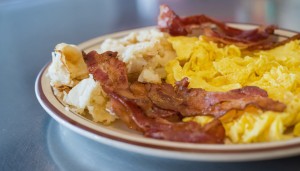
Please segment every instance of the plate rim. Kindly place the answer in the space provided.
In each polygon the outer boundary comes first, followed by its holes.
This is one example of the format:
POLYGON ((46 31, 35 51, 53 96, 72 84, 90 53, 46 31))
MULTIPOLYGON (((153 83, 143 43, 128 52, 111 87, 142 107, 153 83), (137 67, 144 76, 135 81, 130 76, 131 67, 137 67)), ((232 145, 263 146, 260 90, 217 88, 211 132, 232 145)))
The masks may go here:
MULTIPOLYGON (((300 138, 294 138, 290 140, 276 142, 272 142, 249 144, 244 144, 226 145, 226 148, 231 147, 228 149, 223 149, 224 145, 202 145, 203 147, 199 149, 187 148, 169 147, 138 142, 127 140, 100 132, 80 123, 76 122, 59 111, 49 100, 47 96, 43 91, 42 78, 46 76, 46 71, 51 62, 50 62, 44 66, 36 78, 35 87, 35 91, 38 101, 50 116, 63 125, 72 130, 82 135, 104 144, 115 146, 115 147, 134 152, 146 154, 154 156, 185 160, 208 161, 246 161, 270 159, 285 157, 300 154, 300 138), (216 149, 206 148, 204 147, 216 147, 216 149), (249 147, 245 149, 244 147, 249 147), (284 151, 287 153, 282 153, 284 151)), ((78 46, 84 50, 88 49, 93 46, 97 45, 106 38, 110 37, 113 38, 120 37, 134 31, 149 29, 154 28, 153 26, 149 27, 145 27, 118 32, 97 37, 86 41, 78 45, 78 46)), ((257 26, 253 24, 231 23, 229 24, 248 26, 246 25, 257 26)), ((276 29, 293 33, 297 34, 297 32, 285 29, 276 29)), ((186 145, 190 143, 182 143, 186 145)), ((164 140, 158 140, 165 142, 164 140)))

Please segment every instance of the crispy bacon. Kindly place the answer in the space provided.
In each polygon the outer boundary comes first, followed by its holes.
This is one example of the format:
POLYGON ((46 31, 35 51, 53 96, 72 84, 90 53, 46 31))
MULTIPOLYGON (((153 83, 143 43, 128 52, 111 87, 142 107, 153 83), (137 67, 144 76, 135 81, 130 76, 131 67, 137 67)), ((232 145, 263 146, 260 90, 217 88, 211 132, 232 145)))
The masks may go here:
POLYGON ((181 122, 173 123, 166 120, 162 118, 152 118, 145 116, 143 111, 134 103, 114 93, 110 93, 113 108, 118 115, 121 119, 126 118, 126 122, 129 127, 142 131, 145 136, 158 139, 162 139, 172 141, 184 142, 199 143, 224 143, 225 133, 225 129, 221 123, 217 118, 203 127, 198 124, 194 122, 181 122))
POLYGON ((116 58, 117 56, 117 52, 113 52, 109 51, 99 54, 95 51, 92 51, 87 54, 84 54, 84 59, 88 67, 89 72, 94 76, 94 79, 100 81, 103 87, 110 90, 121 89, 127 88, 128 84, 127 71, 125 63, 122 62, 116 58))
POLYGON ((133 102, 141 108, 142 108, 146 115, 153 118, 158 117, 168 118, 173 120, 177 118, 177 119, 181 119, 180 118, 179 112, 170 108, 168 109, 155 104, 150 97, 151 95, 149 91, 149 85, 151 88, 151 85, 156 85, 154 84, 147 84, 136 82, 133 83, 128 86, 128 89, 116 90, 115 91, 117 94, 133 102))
POLYGON ((196 88, 188 89, 188 81, 186 77, 184 79, 176 83, 175 87, 169 84, 164 83, 162 84, 140 83, 135 82, 129 86, 129 88, 125 94, 121 91, 115 91, 119 94, 134 102, 146 112, 148 116, 155 117, 154 113, 160 117, 166 117, 162 113, 168 116, 179 113, 182 116, 210 115, 219 118, 231 110, 244 110, 247 106, 252 105, 260 109, 281 112, 287 107, 282 103, 269 99, 266 91, 254 86, 247 86, 239 89, 235 89, 227 92, 208 92, 202 89, 196 88), (155 108, 160 108, 160 113, 156 113, 155 108), (129 91, 131 95, 127 95, 129 91), (165 112, 167 111, 174 111, 172 112, 165 112))
POLYGON ((181 35, 187 35, 188 33, 183 24, 179 16, 175 15, 177 14, 167 6, 165 5, 161 5, 160 8, 160 14, 158 18, 158 26, 161 30, 162 31, 167 32, 174 36, 181 35))
POLYGON ((212 115, 217 118, 222 116, 231 110, 244 110, 247 106, 252 105, 258 108, 266 111, 267 110, 279 112, 283 112, 286 107, 286 105, 280 102, 269 99, 266 91, 257 87, 253 86, 247 86, 239 89, 235 89, 227 92, 208 92, 202 89, 188 89, 188 82, 186 78, 176 83, 175 92, 184 99, 182 105, 178 106, 179 112, 184 116, 193 116, 201 114, 202 115, 212 115))
POLYGON ((249 30, 244 30, 228 26, 228 25, 223 22, 221 22, 204 15, 198 15, 186 17, 181 18, 172 10, 166 5, 160 5, 160 14, 158 18, 158 26, 161 31, 167 32, 174 36, 183 35, 193 35, 196 31, 197 35, 201 34, 205 36, 209 40, 226 45, 230 44, 234 44, 239 47, 243 49, 252 50, 265 50, 273 48, 278 46, 282 44, 282 42, 286 43, 290 41, 300 37, 300 34, 299 34, 293 38, 289 38, 283 41, 278 42, 277 38, 274 34, 274 32, 277 27, 273 25, 267 26, 261 26, 255 29, 249 30))
POLYGON ((205 35, 207 40, 209 40, 227 45, 229 44, 233 44, 241 48, 241 49, 254 50, 266 50, 277 46, 276 44, 277 40, 276 36, 270 34, 265 30, 271 29, 275 26, 270 26, 265 28, 261 27, 257 29, 245 31, 245 32, 235 36, 230 36, 228 35, 224 32, 217 31, 209 28, 204 28, 203 31, 203 35, 205 35))
POLYGON ((113 110, 129 127, 143 132, 145 136, 173 141, 201 143, 222 143, 225 137, 225 132, 221 122, 217 119, 231 110, 242 110, 249 105, 253 105, 263 110, 283 111, 286 106, 279 102, 268 98, 267 92, 257 87, 250 86, 239 89, 232 90, 228 92, 208 92, 202 89, 189 89, 187 77, 181 81, 177 82, 175 87, 170 84, 164 83, 160 84, 144 83, 135 82, 130 84, 127 78, 126 65, 121 61, 117 59, 117 53, 108 51, 99 55, 95 50, 87 54, 84 54, 84 59, 88 67, 90 73, 93 74, 95 80, 99 81, 103 89, 110 98, 113 110), (173 118, 187 116, 195 116, 197 115, 211 115, 215 117, 214 121, 202 127, 196 123, 192 122, 185 123, 173 118))

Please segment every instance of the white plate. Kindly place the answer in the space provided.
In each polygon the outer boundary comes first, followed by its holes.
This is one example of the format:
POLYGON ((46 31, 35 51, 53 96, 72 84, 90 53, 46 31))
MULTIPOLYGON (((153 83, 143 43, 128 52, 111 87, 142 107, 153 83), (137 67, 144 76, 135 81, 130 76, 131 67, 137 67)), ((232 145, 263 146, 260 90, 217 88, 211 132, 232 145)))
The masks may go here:
MULTIPOLYGON (((110 126, 106 126, 94 123, 78 114, 65 110, 64 106, 54 95, 46 75, 49 64, 47 64, 41 71, 36 79, 35 88, 36 95, 43 108, 58 122, 68 128, 80 134, 96 141, 102 143, 118 148, 142 154, 175 159, 201 161, 220 161, 224 162, 233 161, 248 161, 270 159, 292 156, 300 154, 300 138, 295 138, 290 140, 284 141, 265 143, 245 144, 219 145, 184 143, 159 140, 144 137, 139 133, 128 129, 121 122, 117 122, 110 126)), ((99 37, 85 42, 78 46, 86 52, 98 48, 102 41, 107 38, 118 38, 126 35, 134 31, 153 28, 154 27, 148 27, 139 29, 126 31, 99 37)), ((281 29, 277 29, 275 33, 281 37, 289 37, 295 34, 295 32, 281 29)), ((255 27, 255 25, 245 24, 237 24, 231 23, 231 25, 241 28, 247 29, 255 27)))

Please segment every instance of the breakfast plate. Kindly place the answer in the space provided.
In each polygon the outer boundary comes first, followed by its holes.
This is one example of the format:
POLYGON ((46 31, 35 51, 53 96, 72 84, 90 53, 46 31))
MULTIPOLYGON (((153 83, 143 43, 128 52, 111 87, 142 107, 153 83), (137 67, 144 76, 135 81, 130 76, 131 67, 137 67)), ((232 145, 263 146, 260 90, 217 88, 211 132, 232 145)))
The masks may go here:
MULTIPOLYGON (((50 81, 46 74, 50 64, 50 62, 42 69, 37 77, 35 85, 35 92, 38 100, 42 106, 50 116, 62 125, 70 129, 79 134, 98 142, 122 149, 137 153, 159 157, 183 160, 202 161, 218 161, 222 162, 241 161, 247 161, 271 159, 292 156, 300 154, 300 138, 294 138, 289 140, 273 142, 246 144, 200 144, 175 142, 153 139, 145 137, 141 134, 135 131, 128 129, 122 122, 118 121, 108 126, 98 124, 81 115, 66 109, 66 106, 55 96, 49 83, 50 81)), ((154 27, 147 27, 138 29, 125 31, 98 37, 87 41, 78 45, 83 51, 88 52, 98 48, 101 43, 108 38, 119 38, 127 35, 132 32, 142 30, 151 29, 154 27)), ((283 39, 295 35, 295 32, 282 29, 277 29, 275 32, 277 37, 278 36, 283 39)), ((256 27, 255 25, 249 24, 227 23, 230 25, 242 29, 251 29, 256 27)))

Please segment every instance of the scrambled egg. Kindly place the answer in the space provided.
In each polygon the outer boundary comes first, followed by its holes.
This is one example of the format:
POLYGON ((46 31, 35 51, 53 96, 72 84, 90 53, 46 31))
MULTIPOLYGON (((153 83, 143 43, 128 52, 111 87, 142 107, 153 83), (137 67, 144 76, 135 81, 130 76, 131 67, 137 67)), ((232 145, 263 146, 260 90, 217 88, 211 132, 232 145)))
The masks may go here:
MULTIPOLYGON (((204 37, 196 38, 178 36, 180 37, 170 37, 168 40, 176 51, 177 57, 169 62, 165 67, 167 74, 167 82, 173 84, 185 77, 189 78, 191 88, 202 88, 208 91, 226 91, 249 85, 253 86, 257 86, 267 91, 270 98, 281 101, 287 105, 286 110, 282 113, 268 111, 264 112, 253 107, 249 107, 244 111, 232 111, 220 118, 225 128, 227 137, 234 143, 245 143, 274 141, 286 139, 296 136, 300 136, 300 41, 296 40, 284 45, 268 51, 244 52, 237 47, 233 45, 226 46, 221 48, 215 43, 206 41, 204 37)), ((202 125, 211 121, 210 116, 197 116, 182 119, 185 121, 195 121, 202 125)))

